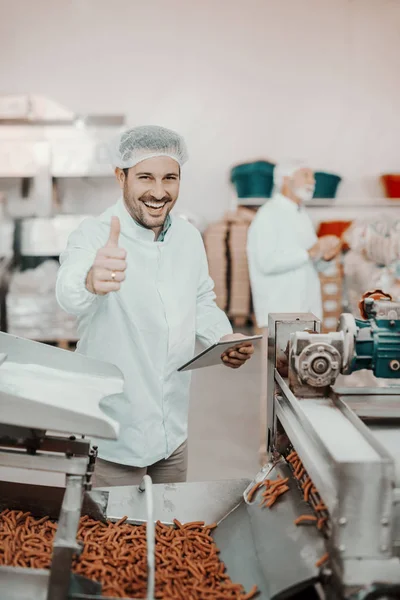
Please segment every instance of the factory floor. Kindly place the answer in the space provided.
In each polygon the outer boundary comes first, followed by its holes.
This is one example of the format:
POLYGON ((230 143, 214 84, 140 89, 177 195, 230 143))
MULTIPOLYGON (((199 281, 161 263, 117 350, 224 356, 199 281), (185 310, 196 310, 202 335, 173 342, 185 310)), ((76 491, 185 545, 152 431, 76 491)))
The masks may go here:
POLYGON ((190 413, 189 420, 189 460, 188 481, 198 481, 222 479, 252 478, 258 469, 260 369, 260 352, 256 350, 255 355, 240 369, 230 369, 222 365, 193 371, 190 413))

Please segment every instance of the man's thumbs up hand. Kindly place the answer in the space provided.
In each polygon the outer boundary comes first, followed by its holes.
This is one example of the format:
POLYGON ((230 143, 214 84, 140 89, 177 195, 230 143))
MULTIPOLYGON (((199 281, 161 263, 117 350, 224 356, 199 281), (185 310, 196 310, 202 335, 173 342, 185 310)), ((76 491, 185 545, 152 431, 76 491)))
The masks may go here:
POLYGON ((106 245, 97 252, 95 260, 92 267, 87 275, 86 284, 87 289, 92 293, 100 295, 104 295, 110 292, 119 290, 122 282, 125 278, 125 271, 127 267, 126 258, 126 251, 122 248, 118 247, 120 232, 120 222, 118 217, 113 216, 111 220, 109 237, 106 245))
POLYGON ((118 217, 114 216, 111 219, 110 233, 109 238, 107 242, 106 247, 111 248, 117 248, 118 246, 120 231, 120 222, 118 217))

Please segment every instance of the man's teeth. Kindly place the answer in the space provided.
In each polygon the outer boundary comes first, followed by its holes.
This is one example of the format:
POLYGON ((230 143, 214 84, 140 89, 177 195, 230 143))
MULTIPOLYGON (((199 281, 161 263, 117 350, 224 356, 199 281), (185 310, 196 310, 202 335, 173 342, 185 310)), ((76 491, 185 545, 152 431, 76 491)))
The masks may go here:
POLYGON ((148 202, 144 202, 144 204, 148 207, 157 209, 159 208, 163 208, 165 206, 166 202, 162 203, 156 203, 148 202))

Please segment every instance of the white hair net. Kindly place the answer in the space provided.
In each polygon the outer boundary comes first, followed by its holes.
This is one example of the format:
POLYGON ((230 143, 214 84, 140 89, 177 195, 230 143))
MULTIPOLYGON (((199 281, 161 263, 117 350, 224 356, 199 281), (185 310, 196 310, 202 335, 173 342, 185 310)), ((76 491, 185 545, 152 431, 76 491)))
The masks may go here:
POLYGON ((121 134, 116 142, 113 154, 112 161, 114 167, 124 168, 128 168, 132 167, 146 159, 161 156, 167 156, 177 161, 181 167, 187 161, 188 157, 186 145, 184 140, 180 135, 173 131, 159 126, 139 126, 126 131, 121 134))
POLYGON ((299 169, 310 168, 305 162, 297 160, 287 160, 279 163, 275 166, 273 175, 274 183, 274 192, 278 192, 282 190, 283 181, 285 177, 292 177, 299 169))

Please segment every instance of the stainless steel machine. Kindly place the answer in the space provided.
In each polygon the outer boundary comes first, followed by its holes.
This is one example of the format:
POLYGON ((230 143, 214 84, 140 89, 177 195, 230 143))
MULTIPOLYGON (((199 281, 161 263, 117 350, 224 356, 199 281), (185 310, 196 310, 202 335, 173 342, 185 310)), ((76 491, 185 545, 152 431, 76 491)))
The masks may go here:
POLYGON ((85 435, 113 439, 117 438, 119 426, 103 413, 99 405, 102 398, 115 394, 116 399, 123 389, 123 378, 117 367, 0 332, 0 511, 6 508, 28 510, 36 516, 48 515, 59 521, 53 547, 52 567, 50 571, 0 566, 0 595, 2 599, 31 598, 66 599, 71 588, 80 591, 95 591, 100 587, 92 582, 75 577, 71 580, 70 570, 73 556, 81 550, 75 538, 82 510, 98 518, 104 518, 101 509, 106 503, 106 496, 94 493, 91 498, 87 493, 90 489, 96 454, 85 435))
MULTIPOLYGON (((328 566, 321 569, 320 577, 328 597, 387 598, 400 596, 400 391, 396 381, 399 376, 400 342, 400 305, 381 292, 364 295, 361 308, 364 319, 359 321, 349 314, 342 315, 336 333, 319 334, 319 322, 311 315, 271 315, 269 326, 269 350, 268 443, 270 455, 282 461, 295 449, 304 467, 305 477, 310 477, 325 507, 323 514, 326 525, 320 534, 329 557, 328 566), (387 379, 388 387, 368 390, 335 387, 338 376, 367 368, 387 379)), ((301 482, 295 484, 301 495, 301 482)), ((314 544, 311 537, 307 545, 314 544)))
MULTIPOLYGON (((400 597, 400 462, 399 443, 400 389, 397 383, 396 355, 400 357, 399 306, 388 299, 370 297, 363 299, 368 318, 360 324, 350 316, 343 317, 337 333, 319 334, 319 321, 312 315, 271 315, 269 327, 269 350, 268 439, 270 460, 252 480, 244 480, 158 485, 141 493, 141 487, 119 487, 81 492, 90 486, 90 471, 95 456, 86 457, 90 445, 84 440, 45 434, 43 428, 82 435, 111 437, 117 433, 113 424, 98 410, 96 426, 77 412, 82 409, 82 399, 90 388, 83 375, 102 376, 103 394, 117 393, 121 381, 116 370, 67 352, 1 335, 0 352, 9 356, 0 367, 0 420, 9 422, 1 440, 0 464, 24 466, 35 470, 42 459, 45 470, 58 470, 68 474, 66 489, 0 481, 0 507, 19 507, 58 518, 63 527, 54 547, 51 573, 35 570, 0 567, 0 597, 8 600, 35 599, 80 599, 104 600, 99 584, 71 575, 71 553, 80 551, 75 542, 77 520, 80 513, 115 521, 127 514, 130 524, 148 521, 149 494, 152 501, 152 519, 173 526, 173 520, 219 522, 213 535, 230 578, 249 590, 255 583, 259 589, 259 599, 389 600, 400 597), (37 399, 4 392, 5 385, 18 370, 23 373, 35 356, 40 365, 60 370, 63 384, 71 373, 80 374, 80 401, 71 405, 71 412, 63 406, 65 421, 58 420, 56 396, 46 394, 49 422, 36 414, 37 399), (338 375, 353 370, 362 364, 375 371, 388 366, 392 385, 378 390, 337 388, 338 375), (306 502, 301 477, 295 475, 289 457, 295 452, 313 486, 311 496, 318 495, 322 508, 322 526, 299 526, 294 522, 302 515, 313 515, 312 503, 306 502), (256 484, 279 475, 288 479, 288 490, 271 509, 261 508, 258 496, 248 494, 256 484), (23 409, 8 413, 12 401, 18 402, 23 409), (20 364, 7 370, 7 362, 20 364), (328 552, 327 562, 319 560, 328 552)), ((49 386, 57 384, 50 374, 36 369, 36 375, 49 386)), ((150 581, 147 598, 152 598, 150 581)))

